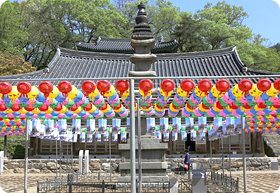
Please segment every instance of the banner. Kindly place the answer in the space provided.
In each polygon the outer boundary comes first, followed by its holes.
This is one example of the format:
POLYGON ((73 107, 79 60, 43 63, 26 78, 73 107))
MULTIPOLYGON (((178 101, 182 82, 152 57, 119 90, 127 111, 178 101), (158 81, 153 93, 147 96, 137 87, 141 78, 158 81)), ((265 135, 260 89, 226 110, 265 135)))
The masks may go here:
POLYGON ((87 136, 87 143, 92 143, 93 139, 93 134, 86 134, 87 136))
POLYGON ((80 134, 81 126, 81 119, 73 119, 72 122, 72 128, 73 134, 80 134))
POLYGON ((183 141, 187 141, 187 132, 185 131, 181 131, 181 140, 183 141))
POLYGON ((85 135, 87 135, 83 132, 80 132, 80 136, 79 141, 81 143, 85 143, 85 135))
POLYGON ((198 124, 199 132, 205 132, 207 128, 207 118, 205 117, 198 117, 198 124))
POLYGON ((148 118, 146 119, 147 123, 147 133, 154 133, 155 131, 155 118, 148 118))
POLYGON ((127 140, 127 133, 125 132, 121 132, 121 142, 126 142, 127 140))
POLYGON ((112 134, 118 134, 120 132, 121 120, 122 119, 112 119, 112 134))
POLYGON ((67 120, 65 119, 60 119, 58 120, 59 128, 59 135, 62 135, 67 134, 67 120))
MULTIPOLYGON (((172 118, 172 132, 175 133, 180 133, 181 129, 181 118, 172 118)), ((172 138, 173 140, 173 137, 172 138)))
POLYGON ((106 130, 107 131, 106 127, 107 129, 107 119, 99 119, 98 122, 98 133, 101 134, 105 134, 106 130))
POLYGON ((87 119, 87 134, 95 134, 95 119, 87 119))
POLYGON ((126 128, 127 126, 126 132, 130 133, 130 118, 125 119, 127 120, 127 123, 126 128))
POLYGON ((169 132, 167 133, 163 133, 164 141, 166 141, 164 142, 169 141, 169 132))
POLYGON ((193 131, 194 128, 194 118, 185 118, 186 133, 190 133, 192 129, 193 131))
POLYGON ((168 133, 168 118, 160 118, 160 132, 163 133, 168 133))

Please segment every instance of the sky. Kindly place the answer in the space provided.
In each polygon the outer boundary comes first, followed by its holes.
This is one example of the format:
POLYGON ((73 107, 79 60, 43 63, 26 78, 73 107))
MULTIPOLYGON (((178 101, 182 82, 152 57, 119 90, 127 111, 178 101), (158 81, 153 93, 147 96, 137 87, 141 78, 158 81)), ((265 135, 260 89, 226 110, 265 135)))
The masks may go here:
MULTIPOLYGON (((268 38, 270 43, 265 46, 271 46, 280 43, 280 36, 278 32, 280 32, 280 0, 224 0, 229 4, 238 6, 242 6, 247 13, 248 13, 249 17, 242 22, 245 24, 252 30, 254 34, 261 34, 263 38, 268 38), (279 4, 278 6, 277 1, 279 4)), ((208 1, 214 5, 220 0, 170 0, 175 6, 180 7, 180 11, 188 11, 193 13, 199 9, 203 9, 205 4, 206 5, 208 1)), ((0 4, 5 1, 6 0, 0 0, 0 4)))

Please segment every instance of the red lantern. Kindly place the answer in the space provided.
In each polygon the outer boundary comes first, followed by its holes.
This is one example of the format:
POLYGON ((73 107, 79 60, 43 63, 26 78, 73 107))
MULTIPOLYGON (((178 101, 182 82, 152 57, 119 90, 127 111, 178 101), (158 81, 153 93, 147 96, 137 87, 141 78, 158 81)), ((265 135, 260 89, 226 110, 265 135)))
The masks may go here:
POLYGON ((63 96, 67 97, 67 95, 70 91, 71 93, 72 88, 72 84, 68 81, 61 81, 58 86, 59 91, 63 94, 63 96))
POLYGON ((109 91, 111 87, 111 85, 109 81, 107 80, 99 80, 97 83, 97 88, 101 93, 103 96, 105 93, 105 92, 109 91))
POLYGON ((199 81, 198 86, 199 90, 203 92, 207 92, 211 90, 212 86, 212 84, 210 80, 206 79, 203 79, 199 81))
POLYGON ((234 103, 233 101, 229 106, 230 109, 234 109, 235 110, 239 108, 239 106, 235 104, 234 103))
POLYGON ((262 91, 263 92, 264 92, 270 89, 271 88, 271 84, 270 80, 266 78, 264 78, 260 79, 257 83, 257 86, 258 90, 262 91))
POLYGON ((4 95, 10 93, 12 90, 12 85, 8 82, 1 82, 0 85, 0 93, 3 94, 3 99, 4 97, 4 95))
POLYGON ((36 108, 31 104, 28 104, 28 106, 24 107, 26 111, 32 111, 36 108))
POLYGON ((61 103, 59 101, 58 105, 53 109, 56 111, 61 111, 63 107, 61 103))
POLYGON ((241 79, 243 80, 239 81, 238 86, 239 90, 244 91, 242 92, 247 92, 252 89, 253 84, 250 80, 246 79, 241 79))
POLYGON ((193 81, 189 79, 184 79, 180 84, 181 89, 184 91, 189 93, 191 91, 195 88, 195 85, 193 81))
POLYGON ((274 83, 274 87, 275 89, 280 91, 280 78, 279 78, 275 80, 274 83))
POLYGON ((78 109, 79 105, 78 104, 74 104, 70 109, 72 111, 76 111, 78 109))
POLYGON ((153 82, 149 79, 142 79, 139 83, 139 88, 143 91, 145 96, 147 95, 149 91, 153 88, 153 82))
POLYGON ((27 95, 31 90, 31 85, 30 83, 26 81, 24 81, 20 82, 17 86, 17 90, 23 95, 21 96, 27 96, 27 95))
POLYGON ((221 110, 222 110, 227 107, 222 106, 220 103, 220 102, 219 100, 216 104, 216 107, 221 110))
POLYGON ((100 108, 99 106, 99 110, 103 111, 104 110, 106 109, 108 104, 105 102, 100 108))
POLYGON ((173 80, 169 79, 166 79, 162 81, 160 86, 163 91, 167 93, 171 91, 173 91, 174 87, 175 89, 175 84, 173 80))
POLYGON ((0 104, 0 111, 4 111, 8 109, 7 108, 4 104, 0 104))
POLYGON ((83 91, 86 93, 86 96, 92 92, 96 89, 96 85, 94 81, 91 80, 87 80, 83 82, 81 86, 83 91))
POLYGON ((51 82, 47 81, 42 81, 39 85, 38 89, 43 93, 45 97, 48 97, 49 95, 53 90, 53 84, 51 82))
POLYGON ((273 106, 273 107, 278 109, 279 107, 280 109, 280 104, 276 104, 271 106, 273 106))
POLYGON ((116 106, 112 106, 113 110, 117 110, 121 108, 122 107, 122 103, 121 102, 116 106))
POLYGON ((40 111, 47 111, 49 107, 48 105, 44 104, 42 106, 38 108, 40 111))
POLYGON ((168 106, 166 105, 161 106, 156 103, 155 105, 158 109, 163 110, 168 106))
POLYGON ((268 106, 264 103, 262 102, 257 104, 258 107, 263 109, 267 107, 268 106))
POLYGON ((230 88, 230 84, 228 80, 224 79, 221 79, 216 82, 216 86, 217 90, 221 92, 225 92, 229 90, 230 88))
POLYGON ((245 103, 243 106, 243 108, 248 109, 252 108, 251 107, 248 103, 245 103))
POLYGON ((15 111, 19 111, 21 108, 18 104, 14 104, 11 108, 11 110, 15 111))
POLYGON ((85 111, 90 111, 92 108, 92 103, 90 101, 87 106, 83 108, 85 111))
POLYGON ((123 92, 126 92, 124 91, 128 90, 129 86, 129 81, 127 80, 117 80, 115 84, 116 89, 119 91, 120 91, 120 96, 122 96, 123 92))

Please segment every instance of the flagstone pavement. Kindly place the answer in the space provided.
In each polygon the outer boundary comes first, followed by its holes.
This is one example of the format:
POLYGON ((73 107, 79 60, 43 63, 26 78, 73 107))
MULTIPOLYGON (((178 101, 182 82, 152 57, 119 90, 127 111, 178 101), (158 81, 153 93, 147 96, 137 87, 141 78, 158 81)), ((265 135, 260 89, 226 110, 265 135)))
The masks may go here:
MULTIPOLYGON (((247 187, 248 193, 272 193, 276 192, 279 188, 280 184, 280 170, 276 171, 247 171, 247 187)), ((17 193, 23 193, 24 185, 24 178, 23 174, 6 174, 4 175, 0 175, 0 186, 5 192, 10 193, 10 192, 17 193)), ((37 180, 42 181, 47 179, 51 179, 55 177, 55 174, 28 174, 28 193, 36 193, 36 186, 37 180)), ((234 179, 239 178, 239 192, 244 192, 243 174, 242 171, 236 171, 231 173, 234 179)), ((169 176, 172 177, 177 177, 178 180, 184 176, 179 175, 169 176)), ((229 176, 229 171, 224 173, 229 176)))

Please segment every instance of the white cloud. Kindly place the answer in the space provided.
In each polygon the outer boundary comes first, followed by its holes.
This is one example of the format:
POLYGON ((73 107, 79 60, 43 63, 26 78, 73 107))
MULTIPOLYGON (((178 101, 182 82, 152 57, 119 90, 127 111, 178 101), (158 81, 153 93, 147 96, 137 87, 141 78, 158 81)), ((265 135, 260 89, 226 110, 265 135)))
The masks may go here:
POLYGON ((7 0, 0 0, 0 8, 2 4, 2 3, 6 1, 7 0))
POLYGON ((279 6, 280 8, 280 0, 272 0, 275 1, 279 6))

